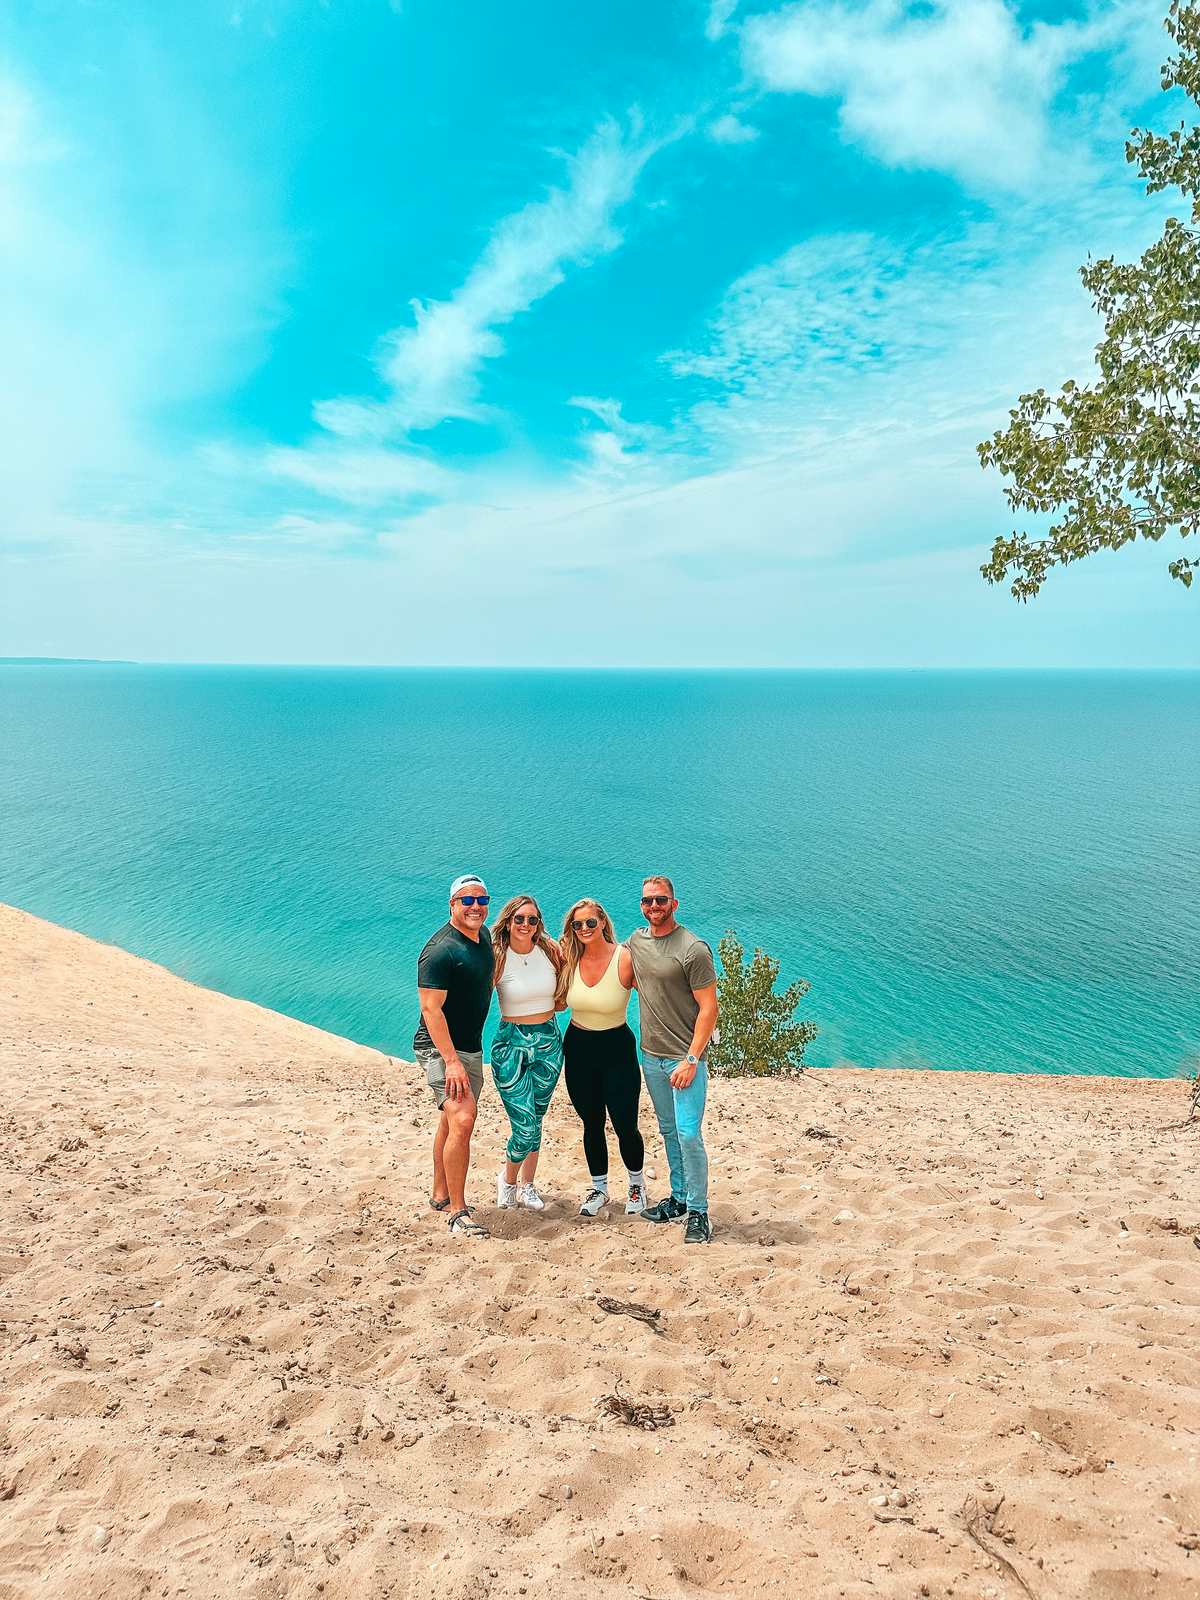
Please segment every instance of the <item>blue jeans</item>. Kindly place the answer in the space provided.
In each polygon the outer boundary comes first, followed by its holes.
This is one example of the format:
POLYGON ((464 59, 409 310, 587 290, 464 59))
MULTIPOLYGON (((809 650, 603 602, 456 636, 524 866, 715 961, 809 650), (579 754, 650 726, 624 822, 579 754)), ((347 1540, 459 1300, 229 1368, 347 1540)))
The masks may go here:
POLYGON ((679 1066, 679 1059, 642 1055, 643 1073, 666 1149, 673 1197, 686 1203, 690 1211, 708 1212, 708 1161, 702 1134, 702 1123, 706 1103, 708 1079, 706 1058, 701 1056, 692 1084, 680 1091, 670 1084, 670 1075, 679 1066))

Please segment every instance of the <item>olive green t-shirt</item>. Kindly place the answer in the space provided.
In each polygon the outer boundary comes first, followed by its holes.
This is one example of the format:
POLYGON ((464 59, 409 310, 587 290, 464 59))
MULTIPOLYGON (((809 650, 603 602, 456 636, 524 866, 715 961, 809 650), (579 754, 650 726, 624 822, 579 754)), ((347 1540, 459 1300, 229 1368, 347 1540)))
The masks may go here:
POLYGON ((641 1046, 644 1054, 666 1058, 681 1058, 689 1052, 699 1008, 692 991, 709 987, 717 981, 710 946, 685 928, 678 925, 669 935, 655 938, 648 929, 637 929, 627 941, 639 998, 641 1046))

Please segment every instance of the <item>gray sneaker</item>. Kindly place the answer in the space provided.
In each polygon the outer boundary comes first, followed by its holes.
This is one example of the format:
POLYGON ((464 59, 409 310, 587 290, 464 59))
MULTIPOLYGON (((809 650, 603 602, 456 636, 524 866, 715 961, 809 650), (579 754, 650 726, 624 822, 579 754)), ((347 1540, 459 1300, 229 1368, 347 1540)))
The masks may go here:
POLYGON ((607 1192, 593 1187, 585 1197, 579 1209, 579 1216, 595 1217, 609 1202, 610 1198, 607 1192))

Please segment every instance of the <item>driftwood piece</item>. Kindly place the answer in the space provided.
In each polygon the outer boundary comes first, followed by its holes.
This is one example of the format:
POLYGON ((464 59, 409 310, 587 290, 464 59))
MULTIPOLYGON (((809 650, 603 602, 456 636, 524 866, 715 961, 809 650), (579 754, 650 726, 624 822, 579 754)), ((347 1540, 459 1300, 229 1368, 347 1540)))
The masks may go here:
POLYGON ((976 1547, 1017 1583, 1029 1600, 1038 1600, 1033 1591, 1014 1565, 1004 1554, 983 1538, 982 1533, 992 1535, 994 1531, 993 1525, 998 1506, 988 1512, 974 1496, 969 1496, 961 1509, 959 1520, 963 1530, 976 1547))
POLYGON ((605 1296, 598 1296, 597 1303, 601 1310, 609 1314, 626 1316, 644 1323, 653 1328, 656 1333, 662 1333, 661 1318, 661 1310, 636 1302, 624 1302, 605 1296))
POLYGON ((599 1397, 597 1403, 603 1411, 627 1425, 651 1431, 674 1425, 674 1417, 667 1405, 653 1405, 643 1402, 635 1402, 617 1392, 599 1397))

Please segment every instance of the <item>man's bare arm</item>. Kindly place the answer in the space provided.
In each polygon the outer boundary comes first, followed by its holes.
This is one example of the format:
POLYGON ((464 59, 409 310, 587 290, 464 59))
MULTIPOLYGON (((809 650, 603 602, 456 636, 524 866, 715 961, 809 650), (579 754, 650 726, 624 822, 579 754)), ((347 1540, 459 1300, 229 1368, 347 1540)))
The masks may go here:
MULTIPOLYGON (((699 1007, 689 1053, 699 1059, 706 1051, 718 1021, 718 1009, 717 988, 715 984, 691 991, 699 1007)), ((677 1090, 687 1088, 694 1080, 697 1068, 685 1060, 679 1064, 670 1077, 670 1081, 677 1090)))
POLYGON ((418 996, 422 1018, 434 1046, 442 1057, 446 1068, 445 1076, 447 1097, 456 1101, 469 1093, 469 1079, 451 1039, 443 1008, 448 991, 444 989, 418 988, 418 996))

